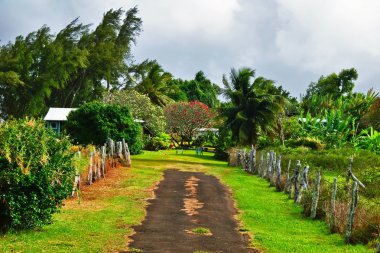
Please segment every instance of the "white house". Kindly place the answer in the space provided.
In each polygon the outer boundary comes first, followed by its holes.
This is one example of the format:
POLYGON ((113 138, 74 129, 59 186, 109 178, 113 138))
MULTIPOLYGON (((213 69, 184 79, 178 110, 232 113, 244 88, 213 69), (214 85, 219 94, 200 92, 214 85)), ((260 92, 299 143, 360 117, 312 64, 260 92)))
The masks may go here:
POLYGON ((46 122, 46 126, 51 128, 55 131, 56 131, 58 135, 59 135, 61 131, 62 125, 66 120, 67 122, 67 117, 71 111, 78 109, 76 108, 49 108, 49 110, 44 119, 46 122))

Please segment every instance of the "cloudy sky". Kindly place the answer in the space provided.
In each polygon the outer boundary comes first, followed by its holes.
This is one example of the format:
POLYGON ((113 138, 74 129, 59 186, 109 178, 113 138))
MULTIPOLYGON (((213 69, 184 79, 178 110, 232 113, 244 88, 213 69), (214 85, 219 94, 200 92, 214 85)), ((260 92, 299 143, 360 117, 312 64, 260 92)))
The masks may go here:
POLYGON ((250 67, 256 70, 257 74, 276 81, 295 96, 303 94, 311 81, 317 81, 320 76, 339 71, 344 68, 357 68, 359 76, 355 90, 365 92, 373 86, 376 91, 380 91, 380 16, 380 1, 375 0, 208 0, 43 0, 0 0, 0 44, 13 40, 18 35, 25 35, 47 24, 55 33, 79 16, 82 23, 98 24, 106 10, 119 8, 128 9, 137 5, 143 22, 143 32, 139 37, 133 51, 136 61, 141 61, 147 58, 156 59, 168 71, 180 78, 187 79, 192 78, 197 71, 203 70, 214 83, 221 84, 222 74, 228 74, 231 68, 250 67))

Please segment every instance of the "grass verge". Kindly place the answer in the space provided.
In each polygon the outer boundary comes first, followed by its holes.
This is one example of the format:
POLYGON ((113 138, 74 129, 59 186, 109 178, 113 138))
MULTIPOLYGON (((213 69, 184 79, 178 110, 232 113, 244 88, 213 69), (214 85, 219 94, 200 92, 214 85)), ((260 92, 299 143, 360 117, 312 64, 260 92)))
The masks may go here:
POLYGON ((302 216, 301 212, 301 208, 295 205, 283 194, 275 192, 275 188, 270 188, 265 180, 248 174, 237 168, 228 167, 225 162, 217 161, 212 158, 213 154, 204 152, 204 156, 196 156, 194 151, 187 151, 182 155, 177 155, 171 151, 162 151, 158 152, 148 152, 134 157, 134 164, 146 164, 150 167, 165 169, 174 168, 179 168, 190 171, 199 171, 214 175, 221 179, 231 190, 237 206, 240 211, 238 218, 240 220, 243 231, 247 231, 252 237, 252 246, 261 249, 266 252, 369 252, 373 251, 367 247, 362 245, 345 245, 341 236, 336 234, 330 234, 329 230, 326 224, 322 221, 308 219, 302 216))
POLYGON ((75 199, 67 201, 61 213, 55 215, 55 222, 51 225, 34 230, 15 233, 9 233, 0 238, 0 252, 112 252, 126 250, 127 237, 133 233, 132 226, 136 225, 144 219, 147 198, 152 197, 152 191, 155 183, 159 181, 165 169, 181 169, 189 171, 199 171, 214 175, 220 178, 231 190, 237 206, 240 210, 238 218, 241 222, 242 229, 251 234, 254 247, 262 249, 266 252, 373 252, 366 247, 361 245, 352 246, 344 244, 342 238, 338 235, 330 235, 326 223, 307 219, 302 217, 300 208, 291 203, 285 195, 274 192, 274 188, 269 188, 267 182, 255 176, 249 175, 237 168, 227 167, 226 163, 213 160, 212 154, 204 152, 204 156, 196 156, 194 151, 185 151, 183 155, 176 155, 174 151, 144 152, 144 154, 133 156, 133 169, 121 168, 111 171, 106 178, 97 182, 90 187, 82 189, 82 198, 80 205, 75 199))
POLYGON ((130 235, 133 231, 131 227, 138 224, 144 218, 145 214, 146 199, 152 197, 152 190, 155 183, 161 179, 162 171, 158 169, 147 169, 135 168, 131 169, 123 168, 111 169, 105 178, 95 182, 91 187, 85 186, 82 190, 82 198, 79 204, 76 199, 69 199, 61 212, 54 216, 54 223, 37 229, 13 233, 9 233, 4 236, 0 237, 0 252, 25 252, 29 253, 52 252, 62 253, 71 252, 81 253, 96 252, 117 252, 126 249, 127 245, 127 240, 126 236, 130 235))

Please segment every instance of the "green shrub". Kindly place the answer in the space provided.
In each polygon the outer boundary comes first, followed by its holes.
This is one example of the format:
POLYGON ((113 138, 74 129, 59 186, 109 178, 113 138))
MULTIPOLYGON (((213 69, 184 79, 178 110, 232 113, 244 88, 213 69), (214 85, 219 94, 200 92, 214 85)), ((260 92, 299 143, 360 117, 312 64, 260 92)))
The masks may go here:
POLYGON ((219 128, 219 133, 218 138, 216 142, 215 149, 215 153, 214 157, 215 159, 227 161, 229 156, 227 149, 228 149, 236 145, 236 144, 232 139, 232 131, 226 128, 225 129, 221 128, 220 130, 219 128))
POLYGON ((323 144, 320 140, 316 138, 306 137, 301 137, 295 140, 290 140, 286 143, 290 146, 293 147, 297 147, 302 146, 307 147, 313 150, 321 150, 325 148, 325 144, 323 144))
POLYGON ((168 149, 170 146, 171 142, 171 138, 169 134, 163 133, 161 133, 157 135, 159 136, 153 137, 148 141, 148 142, 145 147, 146 150, 155 151, 168 149))
POLYGON ((25 119, 13 120, 3 123, 0 127, 0 230, 3 232, 9 228, 17 230, 17 229, 30 228, 43 225, 51 222, 52 214, 56 212, 64 199, 71 193, 75 171, 71 163, 72 156, 70 152, 70 141, 66 138, 57 139, 55 133, 51 130, 45 128, 44 122, 40 121, 25 119))
POLYGON ((143 145, 142 138, 142 130, 139 124, 134 121, 128 107, 117 105, 108 105, 97 102, 92 102, 85 104, 78 109, 69 114, 66 126, 67 131, 75 141, 85 145, 88 144, 103 145, 109 137, 117 142, 124 138, 128 144, 132 154, 140 153, 143 145))

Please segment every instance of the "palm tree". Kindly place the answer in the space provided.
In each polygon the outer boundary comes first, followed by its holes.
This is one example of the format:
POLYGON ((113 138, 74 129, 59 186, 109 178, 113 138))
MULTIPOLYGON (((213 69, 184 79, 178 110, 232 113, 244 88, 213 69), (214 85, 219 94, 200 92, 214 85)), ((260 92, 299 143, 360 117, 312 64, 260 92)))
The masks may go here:
POLYGON ((172 76, 169 72, 165 72, 159 64, 155 61, 146 61, 141 64, 140 68, 140 81, 135 88, 139 92, 148 96, 154 104, 164 107, 171 99, 166 95, 169 91, 168 81, 172 80, 172 76))
POLYGON ((269 87, 273 86, 273 81, 260 77, 253 79, 255 76, 255 71, 249 68, 242 68, 238 70, 232 69, 228 80, 224 75, 223 78, 223 82, 225 87, 224 92, 224 96, 230 100, 230 105, 222 109, 222 113, 227 117, 227 127, 232 130, 233 139, 239 144, 244 145, 251 144, 256 145, 259 130, 265 131, 271 126, 278 112, 282 110, 282 106, 284 99, 282 96, 267 93, 268 90, 264 87, 269 87))

